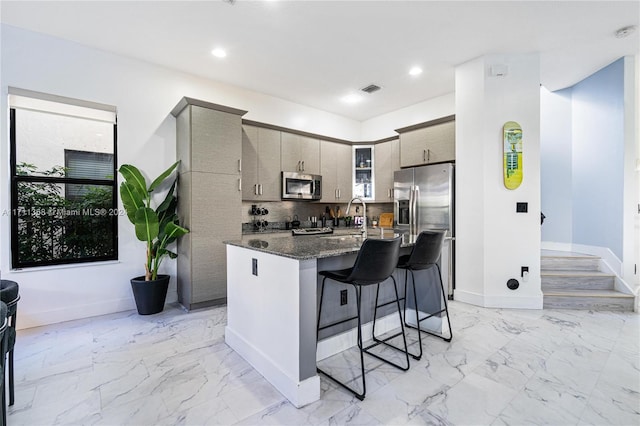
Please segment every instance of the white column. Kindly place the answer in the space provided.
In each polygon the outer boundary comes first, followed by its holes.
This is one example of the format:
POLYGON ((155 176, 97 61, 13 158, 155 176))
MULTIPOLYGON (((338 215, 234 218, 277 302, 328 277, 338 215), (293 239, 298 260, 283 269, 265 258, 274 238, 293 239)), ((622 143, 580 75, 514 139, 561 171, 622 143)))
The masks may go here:
POLYGON ((540 91, 539 58, 537 54, 490 55, 462 64, 456 68, 456 285, 454 299, 486 307, 542 308, 542 296, 540 285, 540 155, 539 144, 540 122, 540 91), (516 121, 521 125, 523 132, 523 181, 519 188, 512 190, 505 188, 503 181, 503 142, 502 127, 506 121, 516 121), (528 213, 516 213, 516 202, 528 202, 528 213), (517 279, 521 286, 516 290, 510 290, 505 283, 511 278, 517 279), (521 277, 522 266, 529 267, 529 276, 526 282, 521 277), (504 75, 494 75, 498 68, 504 75))

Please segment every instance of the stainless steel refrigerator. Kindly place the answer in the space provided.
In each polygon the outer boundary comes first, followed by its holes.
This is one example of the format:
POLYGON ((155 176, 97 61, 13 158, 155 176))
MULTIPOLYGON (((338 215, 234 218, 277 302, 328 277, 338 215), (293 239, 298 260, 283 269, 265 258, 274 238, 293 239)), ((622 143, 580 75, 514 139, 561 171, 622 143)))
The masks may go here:
POLYGON ((425 230, 436 230, 447 231, 441 259, 442 277, 448 289, 449 298, 451 300, 455 286, 453 272, 455 253, 454 243, 455 239, 454 208, 454 165, 450 163, 442 163, 399 170, 394 173, 394 228, 400 232, 412 235, 416 235, 425 230))

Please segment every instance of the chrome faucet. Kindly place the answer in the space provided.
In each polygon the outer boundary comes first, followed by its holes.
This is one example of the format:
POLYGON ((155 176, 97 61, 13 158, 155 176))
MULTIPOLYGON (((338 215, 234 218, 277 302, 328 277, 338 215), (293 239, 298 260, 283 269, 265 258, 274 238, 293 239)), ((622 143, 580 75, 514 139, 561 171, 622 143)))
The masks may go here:
POLYGON ((345 215, 349 215, 350 208, 353 201, 358 199, 361 203, 363 207, 362 234, 363 240, 367 238, 367 226, 366 219, 367 221, 366 208, 366 204, 364 200, 362 198, 358 197, 353 197, 349 202, 346 210, 345 215))

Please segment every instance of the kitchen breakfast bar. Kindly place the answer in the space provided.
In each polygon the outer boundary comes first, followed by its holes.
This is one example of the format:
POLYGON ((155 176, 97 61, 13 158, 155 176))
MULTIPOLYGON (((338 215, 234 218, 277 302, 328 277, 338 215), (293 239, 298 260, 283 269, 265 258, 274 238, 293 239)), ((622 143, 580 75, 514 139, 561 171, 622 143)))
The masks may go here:
MULTIPOLYGON (((316 361, 347 349, 356 344, 355 324, 342 323, 316 344, 317 307, 320 281, 319 271, 352 267, 363 239, 352 233, 321 235, 293 236, 289 233, 256 234, 244 235, 241 240, 227 241, 227 324, 224 340, 298 408, 320 399, 320 379, 316 371, 316 361)), ((353 295, 347 304, 337 287, 332 295, 325 289, 325 301, 329 308, 323 308, 323 323, 350 316, 356 309, 353 295)), ((388 314, 392 309, 378 311, 376 335, 400 327, 396 316, 388 314)), ((409 253, 415 238, 404 234, 400 253, 409 253)), ((369 238, 391 238, 395 235, 391 229, 383 233, 379 229, 370 231, 369 238)), ((373 307, 373 295, 363 293, 363 313, 373 307)), ((442 330, 440 318, 433 318, 434 322, 426 326, 437 332, 442 330)), ((366 326, 373 316, 372 311, 367 319, 363 318, 363 331, 365 338, 372 333, 366 326)), ((404 275, 395 272, 399 290, 403 291, 404 275)), ((385 284, 380 286, 382 295, 383 287, 392 292, 392 285, 385 284)))

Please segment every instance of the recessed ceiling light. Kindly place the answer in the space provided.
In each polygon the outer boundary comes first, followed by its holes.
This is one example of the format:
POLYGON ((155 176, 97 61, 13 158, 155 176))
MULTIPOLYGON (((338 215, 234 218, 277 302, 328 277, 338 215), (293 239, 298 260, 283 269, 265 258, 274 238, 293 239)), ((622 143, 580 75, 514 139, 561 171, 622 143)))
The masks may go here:
POLYGON ((223 58, 227 56, 227 54, 225 50, 221 48, 216 48, 211 51, 211 53, 212 55, 219 58, 223 58))
POLYGON ((362 96, 361 96, 357 94, 350 94, 348 95, 343 97, 342 100, 342 101, 346 103, 353 104, 360 102, 362 100, 362 96))
POLYGON ((419 75, 424 71, 419 67, 415 66, 411 68, 409 72, 410 75, 415 76, 419 75))
POLYGON ((618 29, 615 33, 615 37, 618 38, 624 38, 630 35, 635 32, 636 28, 636 26, 631 25, 633 26, 629 26, 618 29))

